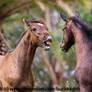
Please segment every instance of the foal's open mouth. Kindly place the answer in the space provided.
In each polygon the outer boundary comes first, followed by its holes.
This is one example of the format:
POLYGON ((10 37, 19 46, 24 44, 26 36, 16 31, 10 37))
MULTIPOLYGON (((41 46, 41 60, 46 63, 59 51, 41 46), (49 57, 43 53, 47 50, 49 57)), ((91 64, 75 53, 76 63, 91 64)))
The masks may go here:
POLYGON ((50 45, 52 41, 50 40, 48 40, 44 42, 43 47, 45 50, 50 50, 50 45))

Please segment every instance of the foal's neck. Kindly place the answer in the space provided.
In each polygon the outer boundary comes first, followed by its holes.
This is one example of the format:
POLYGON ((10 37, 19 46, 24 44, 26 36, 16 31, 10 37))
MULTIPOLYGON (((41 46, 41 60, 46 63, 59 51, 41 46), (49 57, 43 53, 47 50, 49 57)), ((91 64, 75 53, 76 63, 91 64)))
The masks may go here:
POLYGON ((35 52, 37 47, 35 43, 34 44, 33 36, 29 33, 31 32, 26 32, 26 33, 22 39, 19 43, 15 50, 14 49, 14 54, 15 58, 19 65, 19 66, 24 67, 26 66, 26 68, 31 67, 32 62, 34 57, 35 52))
POLYGON ((76 26, 72 29, 73 37, 74 35, 75 44, 76 54, 77 60, 78 60, 83 57, 85 57, 85 55, 89 52, 92 47, 92 43, 89 38, 85 31, 86 30, 83 30, 79 28, 76 27, 76 26))

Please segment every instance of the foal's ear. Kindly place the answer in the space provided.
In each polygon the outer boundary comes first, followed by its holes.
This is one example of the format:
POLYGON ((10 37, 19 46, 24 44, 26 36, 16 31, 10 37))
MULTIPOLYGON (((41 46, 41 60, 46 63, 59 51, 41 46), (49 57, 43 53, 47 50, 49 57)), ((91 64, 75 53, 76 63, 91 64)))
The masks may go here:
POLYGON ((23 18, 23 22, 28 26, 30 26, 30 23, 27 19, 23 18))
POLYGON ((80 13, 77 11, 76 10, 75 16, 80 19, 80 13))
POLYGON ((64 14, 60 13, 60 15, 63 20, 67 22, 68 21, 68 17, 64 16, 64 14))

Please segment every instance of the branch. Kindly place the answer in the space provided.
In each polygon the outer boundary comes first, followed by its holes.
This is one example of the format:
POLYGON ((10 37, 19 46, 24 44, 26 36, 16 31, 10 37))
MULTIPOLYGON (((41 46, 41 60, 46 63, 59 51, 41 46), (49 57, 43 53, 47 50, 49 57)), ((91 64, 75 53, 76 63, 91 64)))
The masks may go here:
POLYGON ((24 8, 30 4, 31 2, 31 0, 30 1, 26 1, 19 4, 13 7, 6 12, 0 16, 0 24, 2 24, 3 20, 7 17, 11 15, 19 10, 24 8))
POLYGON ((56 0, 57 5, 67 12, 70 16, 74 16, 74 14, 69 6, 66 4, 61 0, 56 0))
MULTIPOLYGON (((65 4, 62 0, 56 0, 57 5, 66 11, 70 16, 74 16, 74 14, 69 6, 70 5, 65 4)), ((41 10, 45 12, 46 11, 46 7, 42 2, 38 1, 37 4, 41 9, 41 10)))
POLYGON ((52 67, 50 63, 48 62, 50 62, 47 55, 40 49, 38 51, 39 55, 42 55, 39 57, 41 57, 45 64, 48 71, 48 74, 50 78, 52 81, 54 87, 60 87, 62 86, 58 85, 58 82, 56 76, 52 67))
POLYGON ((46 23, 49 30, 50 32, 52 30, 50 20, 50 16, 49 12, 50 12, 48 7, 43 3, 39 1, 38 0, 37 4, 44 13, 45 15, 46 23))

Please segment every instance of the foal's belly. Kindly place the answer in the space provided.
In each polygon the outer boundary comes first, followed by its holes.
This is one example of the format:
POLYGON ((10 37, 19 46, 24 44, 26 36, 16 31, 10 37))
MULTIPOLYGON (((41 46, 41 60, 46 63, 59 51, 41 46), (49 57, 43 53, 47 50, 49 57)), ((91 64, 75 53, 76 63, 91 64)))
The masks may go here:
POLYGON ((90 61, 85 61, 81 63, 80 64, 80 65, 76 67, 75 74, 75 78, 79 84, 88 85, 92 85, 92 62, 90 61))

